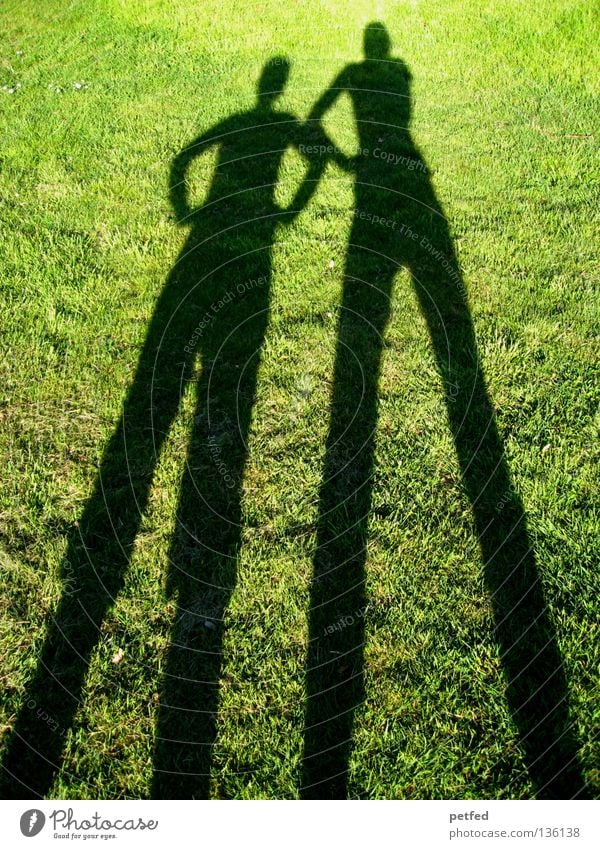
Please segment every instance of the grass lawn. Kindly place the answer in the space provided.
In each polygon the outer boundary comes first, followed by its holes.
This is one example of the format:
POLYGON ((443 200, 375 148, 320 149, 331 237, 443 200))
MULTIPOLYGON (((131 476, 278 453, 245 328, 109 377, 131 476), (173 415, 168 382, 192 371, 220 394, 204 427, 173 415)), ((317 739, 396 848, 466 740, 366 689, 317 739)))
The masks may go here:
MULTIPOLYGON (((15 763, 14 728, 55 765, 20 784, 4 780, 4 795, 102 799, 182 795, 248 799, 346 795, 350 798, 530 798, 544 794, 544 770, 579 752, 563 774, 599 796, 598 603, 600 410, 598 121, 600 13, 593 0, 522 0, 292 3, 172 0, 5 0, 0 11, 0 371, 1 755, 15 763), (236 201, 238 187, 276 167, 276 202, 289 205, 313 161, 291 146, 276 158, 281 126, 254 143, 209 223, 178 222, 168 181, 175 156, 216 125, 237 131, 255 105, 257 83, 269 59, 276 78, 287 56, 291 74, 276 108, 289 115, 288 135, 317 139, 316 123, 299 125, 344 67, 361 61, 363 30, 371 20, 382 20, 412 77, 411 145, 381 123, 381 150, 419 150, 426 172, 370 158, 362 173, 389 173, 409 196, 430 198, 413 216, 401 195, 360 193, 343 162, 318 161, 319 179, 298 215, 212 239, 222 226, 263 210, 262 195, 236 201), (343 295, 344 266, 352 234, 385 253, 394 240, 374 215, 430 239, 424 264, 379 280, 381 262, 363 258, 351 266, 375 294, 343 295), (203 278, 226 257, 234 264, 202 284, 202 308, 168 293, 203 278), (179 380, 182 348, 203 350, 184 376, 180 411, 165 414, 179 380), (469 298, 447 293, 452 249, 469 298), (66 689, 47 687, 37 665, 41 656, 66 689), (200 320, 211 309, 211 331, 176 336, 200 320), (118 422, 125 402, 131 424, 126 452, 118 422), (208 246, 182 259, 181 254, 204 233, 208 246), (262 237, 274 244, 267 257, 252 251, 262 237), (430 311, 416 269, 436 296, 430 311), (156 366, 154 341, 164 339, 165 360, 156 366), (446 373, 441 347, 459 353, 446 373), (335 361, 338 333, 349 357, 335 361), (70 641, 74 662, 59 645, 62 633, 70 641), (205 771, 202 781, 180 775, 205 771)), ((330 140, 346 157, 361 156, 350 96, 345 90, 322 118, 330 140)), ((193 206, 209 200, 219 153, 214 146, 188 164, 185 178, 193 206)))

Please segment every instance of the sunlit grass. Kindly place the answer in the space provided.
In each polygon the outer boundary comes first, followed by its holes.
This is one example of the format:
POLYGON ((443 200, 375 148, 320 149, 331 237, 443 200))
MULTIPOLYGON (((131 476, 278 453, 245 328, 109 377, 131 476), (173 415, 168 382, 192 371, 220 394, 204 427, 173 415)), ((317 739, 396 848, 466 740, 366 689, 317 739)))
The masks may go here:
MULTIPOLYGON (((414 78, 414 132, 451 225, 469 293, 482 359, 514 479, 523 499, 564 661, 586 777, 598 789, 598 752, 592 741, 598 634, 593 578, 600 536, 597 483, 599 433, 597 192, 598 68, 590 46, 598 41, 598 15, 592 2, 431 2, 211 3, 121 0, 65 3, 6 2, 0 11, 0 265, 2 357, 0 361, 0 515, 2 586, 3 729, 12 726, 43 639, 45 622, 60 596, 59 570, 67 530, 77 520, 94 483, 97 462, 119 415, 156 298, 185 238, 168 205, 167 178, 171 158, 190 140, 230 114, 252 106, 259 70, 271 55, 289 55, 293 71, 282 105, 304 119, 316 97, 346 63, 360 59, 362 27, 375 16, 385 21, 414 78)), ((358 717, 350 785, 352 796, 377 798, 528 798, 532 791, 504 695, 504 683, 468 500, 462 489, 434 359, 407 275, 399 273, 383 366, 376 479, 368 561, 367 698, 358 717)), ((274 257, 272 318, 262 365, 244 491, 244 532, 238 584, 229 609, 213 788, 217 797, 296 797, 301 756, 308 592, 344 255, 352 214, 351 179, 331 165, 311 204, 292 227, 282 228, 274 257)), ((164 593, 166 559, 193 405, 192 389, 165 448, 123 593, 106 621, 54 795, 58 797, 137 797, 149 793, 160 676, 176 608, 164 593)), ((327 120, 332 137, 348 153, 357 145, 344 103, 327 120)), ((302 162, 290 153, 282 169, 281 201, 291 197, 302 175, 302 162)), ((206 156, 193 173, 198 200, 215 161, 206 156)))

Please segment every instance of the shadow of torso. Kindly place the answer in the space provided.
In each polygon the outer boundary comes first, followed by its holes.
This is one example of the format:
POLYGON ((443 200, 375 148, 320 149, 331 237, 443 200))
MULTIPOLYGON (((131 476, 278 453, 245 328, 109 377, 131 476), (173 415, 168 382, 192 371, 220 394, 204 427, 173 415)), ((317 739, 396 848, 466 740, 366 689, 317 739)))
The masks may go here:
POLYGON ((213 178, 203 205, 191 213, 183 223, 191 225, 191 230, 167 280, 164 292, 172 318, 181 328, 174 334, 177 344, 211 356, 215 354, 240 324, 251 320, 255 329, 237 333, 230 352, 238 359, 248 353, 248 344, 251 338, 257 343, 256 333, 264 331, 270 297, 271 253, 277 224, 282 214, 274 199, 275 190, 281 159, 289 143, 297 134, 298 121, 287 113, 257 109, 228 118, 186 150, 186 161, 191 160, 211 146, 218 145, 218 156, 213 178))
MULTIPOLYGON (((436 198, 424 159, 410 132, 411 110, 411 73, 401 59, 368 60, 348 66, 339 77, 337 83, 351 97, 358 136, 359 152, 354 161, 356 206, 350 244, 377 253, 379 266, 389 256, 396 268, 400 265, 413 266, 419 253, 418 241, 425 236, 452 253, 449 233, 441 207, 436 198)), ((385 274, 388 282, 394 271, 390 267, 385 274)))

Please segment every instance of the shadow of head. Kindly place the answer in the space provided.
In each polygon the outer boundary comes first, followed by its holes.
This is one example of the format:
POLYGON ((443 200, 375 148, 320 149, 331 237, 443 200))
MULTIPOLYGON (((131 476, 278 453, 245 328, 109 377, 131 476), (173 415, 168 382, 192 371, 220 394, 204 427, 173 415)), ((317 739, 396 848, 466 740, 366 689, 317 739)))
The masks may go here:
POLYGON ((257 85, 258 103, 259 107, 271 109, 284 90, 290 73, 291 64, 287 58, 282 56, 275 56, 266 63, 263 68, 257 85))
POLYGON ((385 60, 389 58, 391 49, 391 40, 387 29, 383 23, 379 22, 371 22, 365 27, 363 44, 365 58, 373 60, 385 60))

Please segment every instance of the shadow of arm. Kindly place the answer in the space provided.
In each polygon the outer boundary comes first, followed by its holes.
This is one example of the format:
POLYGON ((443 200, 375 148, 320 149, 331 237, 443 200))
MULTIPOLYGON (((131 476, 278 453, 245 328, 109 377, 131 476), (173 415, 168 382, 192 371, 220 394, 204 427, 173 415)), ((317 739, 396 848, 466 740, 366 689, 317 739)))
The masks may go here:
POLYGON ((316 101, 310 112, 307 120, 310 122, 316 122, 320 121, 325 113, 333 106, 337 99, 348 88, 346 68, 335 79, 333 82, 316 101))
POLYGON ((321 120, 324 116, 335 103, 341 94, 348 90, 349 84, 347 69, 344 69, 316 102, 310 112, 306 122, 308 131, 312 138, 312 145, 326 150, 329 159, 344 170, 349 172, 353 170, 353 160, 342 152, 331 140, 322 125, 321 120))
POLYGON ((191 144, 180 151, 173 159, 170 172, 169 183, 169 196, 178 224, 185 224, 192 215, 194 211, 189 202, 186 178, 187 170, 193 160, 216 144, 220 134, 215 128, 200 136, 191 144))

